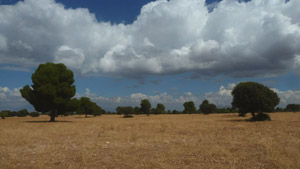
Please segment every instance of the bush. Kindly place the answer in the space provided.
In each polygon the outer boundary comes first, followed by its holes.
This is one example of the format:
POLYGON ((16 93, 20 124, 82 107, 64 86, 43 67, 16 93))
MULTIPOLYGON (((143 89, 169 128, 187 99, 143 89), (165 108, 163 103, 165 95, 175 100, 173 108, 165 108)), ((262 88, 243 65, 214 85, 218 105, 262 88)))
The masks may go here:
POLYGON ((27 109, 24 109, 17 112, 17 114, 18 117, 25 117, 30 114, 29 113, 27 110, 27 109))
POLYGON ((8 117, 8 113, 6 111, 2 111, 1 113, 0 111, 0 115, 2 119, 5 119, 5 117, 8 117))
POLYGON ((135 116, 129 115, 124 115, 123 118, 133 118, 135 116))
POLYGON ((28 114, 32 117, 39 117, 41 115, 37 112, 32 112, 28 114))
POLYGON ((210 104, 208 100, 205 100, 201 103, 203 104, 200 104, 199 108, 201 112, 205 113, 203 114, 208 114, 213 113, 217 111, 216 105, 214 104, 210 104))
POLYGON ((251 119, 254 121, 271 121, 271 118, 268 114, 260 113, 258 114, 253 118, 251 119))

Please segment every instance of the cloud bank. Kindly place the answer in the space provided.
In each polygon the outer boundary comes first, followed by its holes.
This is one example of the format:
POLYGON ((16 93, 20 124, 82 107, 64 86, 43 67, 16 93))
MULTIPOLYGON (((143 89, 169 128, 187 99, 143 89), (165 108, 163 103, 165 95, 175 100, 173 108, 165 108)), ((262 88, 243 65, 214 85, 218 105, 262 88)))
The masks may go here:
POLYGON ((224 0, 212 6, 205 4, 205 0, 160 0, 146 4, 142 9, 136 20, 131 24, 113 24, 106 22, 98 21, 95 16, 86 9, 81 8, 75 9, 68 9, 53 0, 23 0, 14 5, 0 5, 0 64, 7 64, 28 67, 32 67, 47 61, 64 63, 73 70, 84 75, 102 75, 138 78, 153 74, 175 74, 187 72, 193 72, 193 77, 223 75, 237 77, 274 76, 288 71, 299 70, 300 60, 300 0, 272 0, 268 1, 262 0, 254 0, 247 2, 240 2, 236 0, 224 0))

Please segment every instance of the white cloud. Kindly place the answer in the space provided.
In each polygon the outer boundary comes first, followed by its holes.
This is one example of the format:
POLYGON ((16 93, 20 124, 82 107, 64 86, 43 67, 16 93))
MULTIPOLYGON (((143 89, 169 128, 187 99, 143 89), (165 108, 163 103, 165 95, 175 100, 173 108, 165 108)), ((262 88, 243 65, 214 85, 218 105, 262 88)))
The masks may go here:
POLYGON ((34 109, 30 105, 26 100, 22 98, 20 92, 19 93, 20 88, 9 89, 8 87, 0 87, 0 111, 5 109, 14 110, 19 110, 25 108, 34 109))
POLYGON ((134 23, 126 25, 122 24, 113 25, 109 23, 99 21, 86 9, 81 8, 75 9, 67 9, 61 4, 57 3, 53 0, 26 0, 13 5, 0 5, 0 64, 12 64, 30 66, 35 66, 46 61, 63 62, 72 69, 83 74, 111 75, 115 76, 140 77, 151 74, 173 74, 191 71, 197 76, 205 75, 212 76, 222 74, 235 77, 256 76, 271 76, 295 69, 299 70, 298 56, 300 55, 300 0, 274 0, 270 1, 254 0, 247 2, 239 2, 235 0, 225 0, 213 5, 213 9, 210 13, 212 6, 205 5, 205 0, 159 0, 145 5, 134 23))

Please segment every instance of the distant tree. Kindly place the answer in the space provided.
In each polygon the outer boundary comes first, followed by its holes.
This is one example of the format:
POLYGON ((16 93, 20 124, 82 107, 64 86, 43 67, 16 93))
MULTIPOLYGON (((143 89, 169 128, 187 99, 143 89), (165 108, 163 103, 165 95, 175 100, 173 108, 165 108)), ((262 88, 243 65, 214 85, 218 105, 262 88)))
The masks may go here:
POLYGON ((6 111, 1 111, 0 114, 1 118, 4 119, 7 117, 8 117, 8 112, 6 111))
POLYGON ((18 117, 27 117, 25 116, 29 115, 29 113, 27 109, 23 109, 17 112, 17 114, 18 117))
POLYGON ((199 108, 201 112, 205 114, 209 114, 217 111, 216 105, 214 104, 210 104, 208 100, 205 100, 201 103, 203 104, 200 104, 199 108))
POLYGON ((190 113, 188 114, 195 113, 196 112, 196 108, 194 102, 192 101, 188 101, 190 102, 186 102, 182 105, 184 106, 184 110, 183 113, 190 113))
POLYGON ((22 97, 26 99, 29 103, 33 105, 36 111, 45 113, 50 111, 50 121, 55 123, 55 117, 61 112, 66 112, 68 103, 75 94, 76 90, 74 83, 74 76, 72 71, 70 70, 63 64, 45 63, 47 64, 40 64, 36 71, 32 75, 32 80, 33 84, 31 87, 27 85, 20 90, 22 97))
POLYGON ((158 103, 155 109, 155 114, 161 114, 165 113, 165 106, 163 104, 159 103, 158 103))
POLYGON ((285 111, 292 112, 300 112, 300 104, 288 104, 285 109, 287 110, 285 111))
POLYGON ((174 110, 173 109, 172 114, 180 114, 180 112, 176 110, 174 110))
POLYGON ((170 109, 169 111, 168 109, 167 114, 171 114, 172 113, 170 109))
POLYGON ((218 113, 231 113, 230 108, 220 108, 215 111, 218 113))
POLYGON ((37 112, 32 112, 28 114, 32 117, 39 117, 41 115, 37 112))
POLYGON ((149 116, 151 108, 151 104, 148 99, 143 99, 145 100, 141 100, 141 105, 140 103, 141 109, 140 108, 141 112, 148 114, 146 115, 149 116))
POLYGON ((135 112, 134 111, 133 107, 129 106, 125 107, 117 107, 116 112, 117 110, 118 114, 124 114, 124 118, 129 118, 134 117, 131 115, 135 112))
POLYGON ((279 107, 275 107, 277 108, 273 111, 278 112, 283 112, 288 111, 286 109, 279 107))
POLYGON ((103 109, 94 102, 93 102, 87 97, 81 97, 79 101, 79 107, 77 111, 80 114, 85 114, 85 117, 88 117, 88 115, 92 115, 97 116, 101 115, 104 111, 103 109))
POLYGON ((140 108, 136 106, 134 109, 134 114, 138 115, 139 113, 140 115, 140 108))
MULTIPOLYGON (((275 106, 278 105, 280 100, 278 96, 275 92, 271 90, 267 87, 261 84, 254 82, 243 82, 241 83, 240 83, 236 86, 235 87, 232 92, 233 97, 232 106, 239 109, 240 112, 251 112, 252 116, 252 119, 255 120, 255 113, 271 112, 273 111, 275 106)), ((260 117, 262 117, 261 114, 260 117)))

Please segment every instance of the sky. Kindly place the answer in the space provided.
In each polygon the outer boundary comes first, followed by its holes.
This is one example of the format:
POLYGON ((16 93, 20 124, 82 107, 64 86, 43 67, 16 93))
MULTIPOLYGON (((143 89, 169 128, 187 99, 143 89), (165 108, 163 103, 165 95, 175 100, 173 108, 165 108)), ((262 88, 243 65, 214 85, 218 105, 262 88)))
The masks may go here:
POLYGON ((153 108, 158 103, 163 103, 167 109, 172 109, 182 110, 184 101, 194 101, 197 108, 202 101, 206 99, 220 107, 231 107, 232 96, 231 91, 239 82, 248 81, 253 81, 261 83, 276 91, 281 100, 279 106, 283 107, 291 103, 300 103, 300 81, 299 77, 300 63, 300 0, 252 0, 248 1, 238 0, 209 1, 201 0, 127 0, 26 0, 22 1, 14 0, 0 0, 0 110, 6 109, 17 110, 25 108, 33 110, 32 106, 21 97, 19 90, 23 86, 32 84, 31 75, 39 64, 47 62, 63 63, 75 73, 76 97, 89 97, 104 109, 114 111, 117 106, 139 106, 141 99, 149 99, 153 108))

